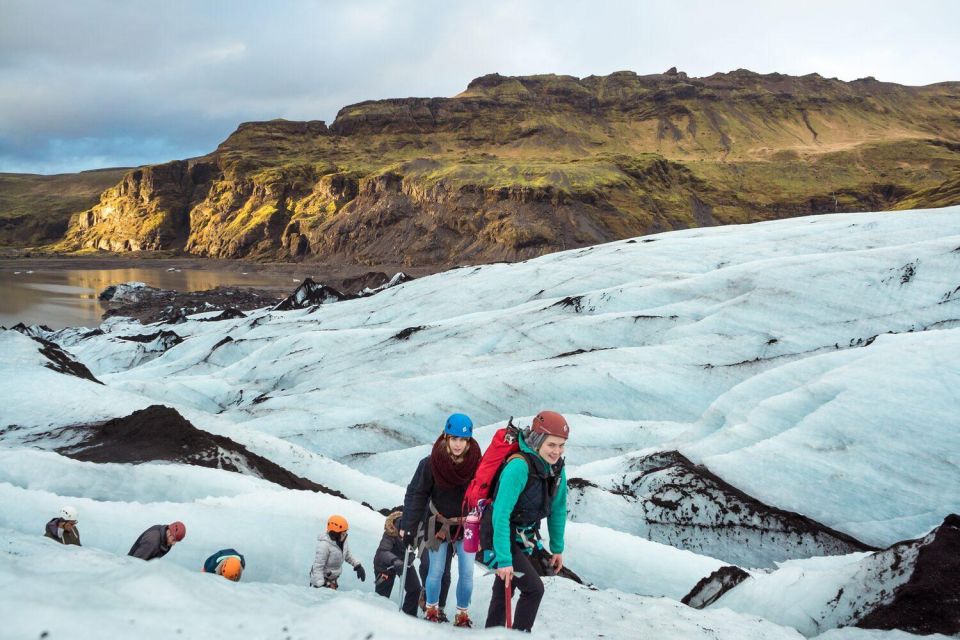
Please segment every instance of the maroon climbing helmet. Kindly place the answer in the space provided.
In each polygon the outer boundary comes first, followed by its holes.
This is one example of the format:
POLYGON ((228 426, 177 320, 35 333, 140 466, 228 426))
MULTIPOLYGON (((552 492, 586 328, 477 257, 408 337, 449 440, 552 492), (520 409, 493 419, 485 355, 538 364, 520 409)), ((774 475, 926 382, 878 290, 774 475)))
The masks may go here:
POLYGON ((559 413, 552 411, 540 411, 534 418, 531 424, 531 432, 560 437, 565 439, 569 437, 569 427, 565 418, 559 413))

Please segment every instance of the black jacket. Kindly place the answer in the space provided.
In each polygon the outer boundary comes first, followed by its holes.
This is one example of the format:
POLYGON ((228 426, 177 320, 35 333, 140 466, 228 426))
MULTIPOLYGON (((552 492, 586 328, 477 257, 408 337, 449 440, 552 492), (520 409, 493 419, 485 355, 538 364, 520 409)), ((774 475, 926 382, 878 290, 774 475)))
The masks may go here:
POLYGON ((149 560, 162 557, 168 553, 170 548, 167 544, 167 525, 154 525, 141 534, 131 548, 127 555, 147 560, 149 560))
MULTIPOLYGON (((374 571, 378 574, 393 572, 395 561, 399 560, 402 564, 406 549, 401 538, 387 533, 384 533, 376 552, 373 563, 374 571)), ((408 566, 412 565, 414 554, 410 554, 410 557, 408 566)))
POLYGON ((428 504, 431 500, 438 512, 446 518, 452 518, 461 517, 464 498, 468 484, 448 490, 442 490, 434 483, 429 455, 420 461, 416 471, 406 490, 401 528, 406 531, 415 531, 421 522, 425 521, 430 515, 428 504))

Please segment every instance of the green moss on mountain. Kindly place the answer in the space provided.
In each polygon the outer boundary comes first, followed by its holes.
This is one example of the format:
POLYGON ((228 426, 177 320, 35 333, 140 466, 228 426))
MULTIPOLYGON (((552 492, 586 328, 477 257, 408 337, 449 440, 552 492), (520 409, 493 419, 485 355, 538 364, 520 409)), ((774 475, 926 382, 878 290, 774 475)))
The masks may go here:
POLYGON ((815 213, 955 204, 960 162, 960 84, 908 87, 866 79, 848 83, 812 74, 800 77, 739 71, 694 79, 676 71, 642 77, 629 72, 583 78, 552 75, 521 77, 483 76, 454 98, 411 98, 365 102, 343 108, 334 123, 274 121, 243 124, 209 156, 132 171, 94 207, 75 216, 62 248, 176 248, 207 256, 437 264, 521 259, 556 250, 652 232, 703 225, 737 223, 815 213), (168 216, 165 224, 150 223, 156 215, 168 216))

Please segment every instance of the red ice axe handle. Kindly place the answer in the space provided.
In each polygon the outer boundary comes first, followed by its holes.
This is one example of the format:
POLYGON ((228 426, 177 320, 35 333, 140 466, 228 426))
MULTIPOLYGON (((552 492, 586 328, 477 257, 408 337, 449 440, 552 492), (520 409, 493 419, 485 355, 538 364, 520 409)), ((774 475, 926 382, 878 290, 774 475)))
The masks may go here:
POLYGON ((505 581, 505 627, 508 629, 512 629, 512 591, 510 582, 505 581))

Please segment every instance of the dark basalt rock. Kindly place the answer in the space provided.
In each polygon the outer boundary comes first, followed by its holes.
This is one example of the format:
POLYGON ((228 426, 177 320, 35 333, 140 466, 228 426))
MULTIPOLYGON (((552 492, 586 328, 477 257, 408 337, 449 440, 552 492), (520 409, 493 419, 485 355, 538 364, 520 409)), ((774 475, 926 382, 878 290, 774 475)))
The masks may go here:
POLYGON ((932 540, 920 546, 912 575, 907 582, 896 590, 892 600, 876 608, 858 621, 856 626, 863 628, 882 629, 898 629, 916 634, 938 634, 953 635, 960 633, 960 515, 950 514, 934 533, 932 540))
POLYGON ((165 351, 174 346, 183 342, 183 338, 174 332, 167 330, 161 330, 151 334, 141 334, 122 336, 117 336, 117 339, 127 341, 148 344, 156 341, 161 350, 165 351))
POLYGON ((426 326, 416 326, 403 329, 393 336, 393 339, 400 341, 407 340, 415 333, 423 330, 426 326))
POLYGON ((306 278, 296 289, 292 294, 275 306, 272 310, 279 311, 307 308, 313 306, 351 299, 357 296, 346 294, 332 287, 316 282, 310 278, 306 278))
POLYGON ((239 310, 231 307, 226 309, 215 317, 202 319, 202 321, 208 322, 247 318, 246 314, 239 310))
POLYGON ((686 596, 680 602, 697 609, 701 609, 710 605, 728 591, 750 576, 747 572, 737 566, 724 566, 700 580, 686 596))
POLYGON ((345 498, 342 493, 296 475, 228 438, 206 432, 197 428, 173 409, 159 405, 153 405, 127 416, 92 425, 80 425, 65 429, 80 432, 84 437, 81 443, 57 449, 61 454, 78 460, 101 463, 143 463, 157 461, 168 461, 251 474, 290 489, 316 491, 345 498))
POLYGON ((134 318, 145 324, 161 322, 168 324, 179 324, 186 321, 188 315, 204 312, 223 311, 220 315, 204 320, 223 320, 243 317, 242 311, 267 307, 276 303, 278 296, 268 291, 234 287, 218 287, 207 291, 182 292, 149 288, 142 288, 135 290, 135 296, 127 296, 119 300, 115 297, 108 303, 109 307, 102 317, 120 316, 134 318))
POLYGON ((104 384, 95 377, 86 366, 72 358, 57 345, 54 343, 39 337, 31 337, 41 345, 40 352, 50 361, 43 366, 58 372, 82 378, 100 384, 104 384))
POLYGON ((630 461, 619 478, 598 486, 570 481, 570 518, 575 521, 596 517, 590 506, 594 498, 608 506, 612 498, 623 503, 617 514, 623 518, 619 528, 631 534, 717 558, 742 566, 772 566, 777 562, 791 558, 842 554, 875 549, 852 537, 802 515, 765 504, 724 481, 704 467, 696 465, 676 451, 660 452, 630 461))

